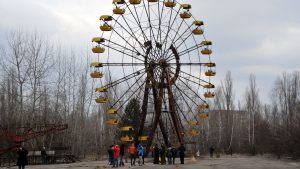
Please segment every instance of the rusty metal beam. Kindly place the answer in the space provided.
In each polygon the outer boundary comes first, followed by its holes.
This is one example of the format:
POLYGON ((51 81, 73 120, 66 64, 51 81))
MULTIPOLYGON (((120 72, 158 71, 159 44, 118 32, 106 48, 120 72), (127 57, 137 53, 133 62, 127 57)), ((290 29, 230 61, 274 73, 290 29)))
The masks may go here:
POLYGON ((174 126, 178 139, 178 142, 179 140, 180 144, 184 144, 183 134, 183 130, 180 124, 179 118, 177 113, 176 115, 175 104, 175 102, 174 97, 171 86, 171 82, 169 77, 169 73, 166 73, 166 77, 167 85, 166 85, 168 92, 169 108, 169 112, 171 116, 171 118, 173 122, 174 126))
POLYGON ((159 122, 160 130, 161 130, 165 144, 167 147, 171 144, 169 144, 168 134, 167 133, 162 119, 160 117, 159 122))
POLYGON ((139 139, 138 141, 139 136, 141 136, 144 129, 144 126, 147 114, 148 97, 149 95, 149 88, 147 86, 149 85, 150 81, 150 80, 147 76, 145 87, 143 102, 141 111, 142 115, 139 128, 137 129, 135 129, 135 133, 134 142, 136 145, 139 143, 139 139))
POLYGON ((155 117, 153 122, 151 126, 151 129, 149 135, 149 139, 147 143, 146 148, 147 152, 149 152, 151 144, 152 144, 153 138, 158 125, 160 119, 162 106, 163 98, 163 91, 164 75, 164 71, 163 69, 162 75, 160 81, 159 97, 157 94, 157 91, 154 84, 155 84, 155 79, 154 81, 153 74, 154 76, 153 68, 150 68, 150 75, 152 75, 152 87, 154 100, 155 112, 155 117))

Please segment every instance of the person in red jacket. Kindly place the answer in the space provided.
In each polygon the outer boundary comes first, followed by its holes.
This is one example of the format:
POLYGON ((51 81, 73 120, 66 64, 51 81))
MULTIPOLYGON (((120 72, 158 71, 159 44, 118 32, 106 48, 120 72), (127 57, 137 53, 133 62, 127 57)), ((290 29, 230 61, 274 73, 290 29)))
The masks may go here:
POLYGON ((118 167, 119 165, 119 159, 120 153, 120 149, 117 143, 112 149, 114 152, 114 160, 113 167, 118 167))
POLYGON ((131 146, 130 146, 128 151, 129 151, 130 156, 131 166, 135 165, 136 155, 135 157, 136 153, 136 149, 134 143, 132 143, 131 146))

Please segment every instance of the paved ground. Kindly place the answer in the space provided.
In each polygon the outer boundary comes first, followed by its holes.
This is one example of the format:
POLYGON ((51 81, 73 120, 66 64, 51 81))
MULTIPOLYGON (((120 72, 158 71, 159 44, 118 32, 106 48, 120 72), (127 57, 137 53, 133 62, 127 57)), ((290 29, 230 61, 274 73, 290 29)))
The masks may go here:
MULTIPOLYGON (((206 157, 206 158, 194 160, 192 159, 186 159, 186 164, 182 165, 181 164, 171 165, 156 165, 149 163, 144 164, 146 165, 140 166, 136 166, 130 167, 128 163, 124 164, 127 166, 120 168, 126 169, 131 168, 151 169, 155 168, 156 169, 196 169, 194 168, 201 169, 300 169, 300 162, 293 161, 281 160, 270 159, 259 157, 247 157, 229 157, 215 158, 211 159, 206 157)), ((111 166, 108 166, 106 161, 94 161, 90 162, 84 162, 68 164, 48 165, 44 165, 26 166, 26 169, 98 169, 111 168, 111 166)), ((17 167, 11 167, 11 169, 17 169, 17 167)), ((5 168, 0 168, 3 169, 5 168)))

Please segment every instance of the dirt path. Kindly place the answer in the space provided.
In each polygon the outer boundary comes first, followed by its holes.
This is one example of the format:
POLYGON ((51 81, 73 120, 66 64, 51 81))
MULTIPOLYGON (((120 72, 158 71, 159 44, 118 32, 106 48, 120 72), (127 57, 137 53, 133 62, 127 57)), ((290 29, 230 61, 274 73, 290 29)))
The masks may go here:
MULTIPOLYGON (((186 159, 186 164, 182 165, 181 164, 171 165, 155 165, 147 162, 144 166, 136 166, 130 167, 128 163, 124 164, 127 166, 120 168, 125 169, 131 168, 148 169, 193 169, 197 168, 198 169, 300 169, 300 162, 289 161, 269 159, 265 158, 255 157, 225 157, 221 158, 212 158, 214 159, 206 158, 194 160, 190 159, 186 159)), ((108 166, 106 161, 94 161, 90 162, 84 162, 68 164, 48 165, 44 165, 26 166, 26 169, 98 169, 111 168, 111 166, 108 166)), ((11 167, 11 169, 17 169, 17 167, 11 167)), ((177 158, 177 164, 179 160, 177 158)), ((5 168, 0 168, 3 169, 5 168)))

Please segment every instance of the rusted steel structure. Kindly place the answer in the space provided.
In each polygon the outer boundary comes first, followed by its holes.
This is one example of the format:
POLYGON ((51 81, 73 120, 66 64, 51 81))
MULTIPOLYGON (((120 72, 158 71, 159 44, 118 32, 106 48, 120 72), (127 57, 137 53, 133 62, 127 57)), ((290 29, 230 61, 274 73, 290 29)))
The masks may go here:
POLYGON ((16 150, 22 143, 36 138, 47 134, 54 133, 65 130, 69 127, 68 126, 67 124, 56 125, 52 124, 47 124, 49 125, 37 125, 34 127, 20 127, 13 130, 15 131, 10 131, 6 128, 1 126, 0 142, 6 142, 10 145, 7 147, 2 147, 0 150, 0 156, 6 153, 12 152, 16 150))
POLYGON ((217 74, 215 70, 216 64, 211 60, 212 48, 212 42, 204 37, 203 21, 195 19, 191 13, 192 4, 182 4, 174 0, 113 0, 113 6, 112 15, 103 15, 99 16, 100 24, 100 35, 92 39, 93 45, 92 51, 95 55, 95 61, 91 63, 91 77, 98 81, 96 91, 95 103, 104 104, 108 107, 107 113, 110 117, 105 124, 119 127, 122 142, 143 142, 149 151, 156 133, 160 131, 162 139, 165 145, 176 144, 184 144, 191 141, 190 137, 196 137, 201 134, 198 125, 201 119, 209 118, 209 106, 206 100, 214 97, 214 86, 210 79, 217 74), (133 124, 123 124, 121 115, 126 105, 131 98, 136 98, 142 105, 137 117, 138 125, 133 128, 133 124), (115 91, 118 87, 124 90, 121 95, 115 91))

